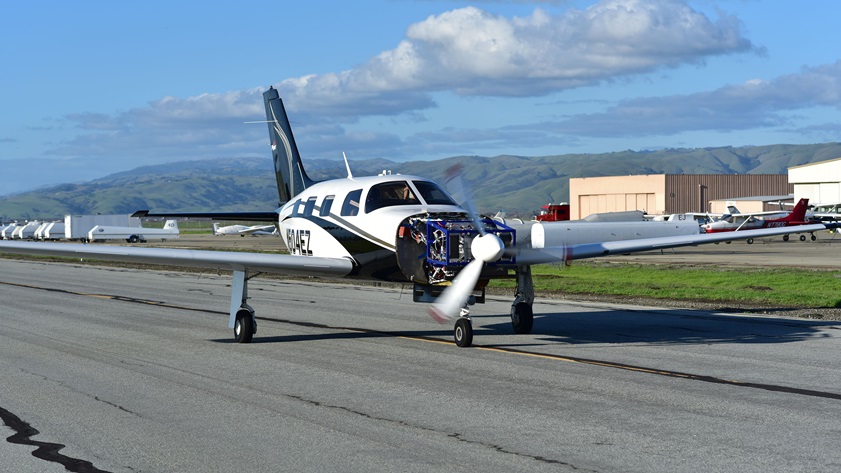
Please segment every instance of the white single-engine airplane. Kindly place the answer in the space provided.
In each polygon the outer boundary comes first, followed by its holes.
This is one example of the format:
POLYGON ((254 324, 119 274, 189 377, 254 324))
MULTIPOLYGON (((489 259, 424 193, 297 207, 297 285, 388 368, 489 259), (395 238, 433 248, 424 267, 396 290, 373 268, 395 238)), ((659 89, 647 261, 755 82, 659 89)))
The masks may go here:
MULTIPOLYGON (((229 321, 236 342, 250 342, 256 330, 255 312, 247 303, 247 285, 249 277, 261 272, 324 277, 344 277, 408 283, 414 284, 414 301, 432 302, 428 313, 438 322, 454 321, 454 340, 460 347, 471 346, 473 336, 467 303, 484 302, 484 286, 492 278, 514 278, 517 282, 510 316, 515 333, 532 332, 534 292, 531 265, 659 249, 827 229, 832 223, 745 231, 723 234, 701 234, 565 245, 537 248, 518 243, 515 229, 473 212, 469 199, 460 205, 436 183, 418 176, 388 174, 372 177, 353 177, 349 167, 347 178, 314 183, 305 173, 282 101, 273 87, 263 94, 281 207, 273 212, 245 212, 179 215, 212 217, 227 220, 276 221, 290 255, 153 248, 118 247, 57 243, 0 242, 1 252, 66 256, 230 270, 233 274, 229 321)), ((461 185, 457 171, 446 178, 453 185, 461 185)))
POLYGON ((274 224, 270 225, 259 225, 249 226, 236 224, 236 225, 221 226, 217 223, 213 223, 212 228, 212 232, 214 236, 229 235, 238 235, 242 237, 249 235, 277 235, 277 229, 274 224))

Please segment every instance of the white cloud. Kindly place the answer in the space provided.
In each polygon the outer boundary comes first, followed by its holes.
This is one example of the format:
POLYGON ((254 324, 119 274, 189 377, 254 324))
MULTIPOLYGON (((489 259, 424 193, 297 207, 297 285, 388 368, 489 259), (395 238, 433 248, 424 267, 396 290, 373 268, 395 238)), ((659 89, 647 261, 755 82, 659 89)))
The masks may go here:
POLYGON ((687 131, 708 130, 728 131, 787 125, 789 120, 785 112, 811 107, 833 107, 841 110, 841 60, 835 63, 804 69, 798 73, 785 75, 771 80, 753 79, 742 84, 725 86, 716 90, 692 94, 624 100, 602 113, 573 116, 561 122, 539 124, 540 128, 558 133, 586 136, 619 136, 668 135, 687 131))
MULTIPOLYGON (((408 115, 436 106, 431 94, 448 90, 460 95, 535 96, 690 63, 699 63, 709 56, 757 50, 743 35, 738 21, 732 17, 710 18, 677 0, 605 0, 587 9, 552 15, 538 8, 525 17, 506 18, 471 6, 429 17, 408 27, 404 38, 392 49, 383 51, 359 67, 339 72, 290 78, 277 84, 291 113, 300 147, 315 151, 330 145, 334 153, 336 139, 370 150, 364 155, 400 157, 402 151, 393 149, 401 140, 387 129, 376 132, 350 131, 344 127, 368 115, 408 115), (393 153, 385 153, 385 146, 392 146, 393 153)), ((145 106, 111 115, 77 113, 65 118, 87 133, 55 147, 49 154, 60 156, 103 156, 116 160, 127 155, 160 161, 232 155, 249 156, 265 151, 265 126, 242 124, 246 121, 263 119, 262 88, 187 97, 164 97, 145 106)), ((592 120, 582 117, 585 124, 592 120)))
POLYGON ((362 66, 343 72, 287 79, 279 85, 293 100, 328 108, 337 102, 344 111, 350 102, 371 113, 395 113, 432 105, 419 95, 448 89, 463 95, 535 96, 688 63, 699 63, 709 56, 758 50, 743 36, 738 20, 728 16, 713 20, 681 2, 645 0, 606 0, 585 10, 571 10, 555 17, 538 8, 527 17, 505 18, 471 6, 429 17, 408 27, 404 40, 394 49, 381 53, 362 66), (381 100, 389 106, 377 106, 381 100))

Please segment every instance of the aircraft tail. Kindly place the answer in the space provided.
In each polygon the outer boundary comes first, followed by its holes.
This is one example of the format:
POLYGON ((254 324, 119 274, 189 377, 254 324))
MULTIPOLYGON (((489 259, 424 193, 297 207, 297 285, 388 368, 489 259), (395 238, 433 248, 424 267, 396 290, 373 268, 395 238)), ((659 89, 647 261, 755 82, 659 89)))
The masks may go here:
POLYGON ((214 222, 212 225, 212 235, 214 235, 214 236, 218 234, 219 227, 219 223, 218 222, 214 222))
POLYGON ((179 233, 178 225, 176 220, 172 219, 174 220, 166 220, 163 228, 174 233, 179 233))
POLYGON ((306 174, 294 139, 289 121, 282 101, 276 89, 270 86, 269 90, 263 93, 264 102, 266 111, 274 165, 278 189, 279 204, 287 202, 306 188, 314 183, 306 174))
POLYGON ((808 203, 809 199, 801 198, 790 213, 785 217, 784 217, 779 220, 789 223, 800 223, 806 221, 806 213, 808 209, 808 203))

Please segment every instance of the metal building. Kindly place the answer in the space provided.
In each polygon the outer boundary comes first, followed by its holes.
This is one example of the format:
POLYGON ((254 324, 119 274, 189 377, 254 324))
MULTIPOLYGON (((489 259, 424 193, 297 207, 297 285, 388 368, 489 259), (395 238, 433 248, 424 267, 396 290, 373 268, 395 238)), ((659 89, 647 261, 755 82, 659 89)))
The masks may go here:
POLYGON ((827 206, 841 203, 841 158, 792 167, 788 168, 788 177, 794 188, 793 192, 796 199, 809 198, 812 205, 827 206))
POLYGON ((571 219, 580 219, 594 213, 636 210, 642 210, 650 214, 667 214, 691 212, 710 212, 710 201, 715 200, 762 195, 787 195, 794 191, 787 174, 657 174, 651 175, 613 176, 570 179, 570 195, 571 219))

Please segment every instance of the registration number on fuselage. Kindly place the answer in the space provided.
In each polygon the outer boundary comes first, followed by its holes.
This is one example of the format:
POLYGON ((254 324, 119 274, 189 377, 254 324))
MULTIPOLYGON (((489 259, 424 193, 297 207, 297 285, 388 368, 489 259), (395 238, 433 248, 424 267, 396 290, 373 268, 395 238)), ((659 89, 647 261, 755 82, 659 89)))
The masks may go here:
POLYGON ((287 244, 289 253, 293 255, 312 256, 313 254, 310 248, 310 231, 308 230, 287 229, 287 244))

